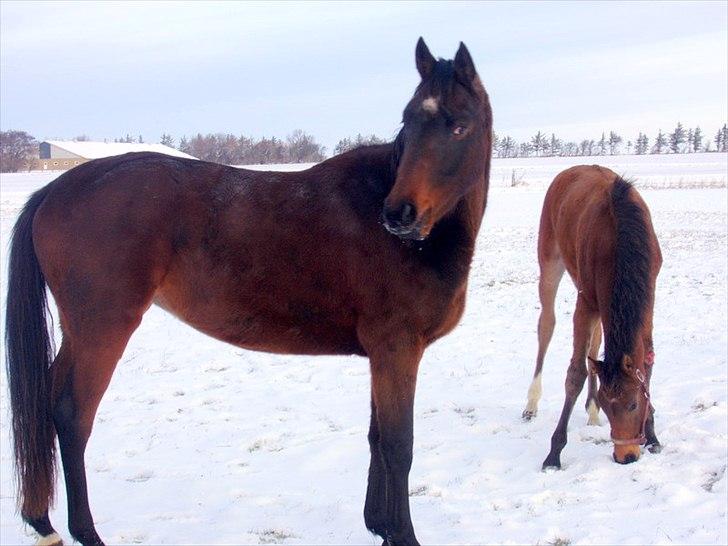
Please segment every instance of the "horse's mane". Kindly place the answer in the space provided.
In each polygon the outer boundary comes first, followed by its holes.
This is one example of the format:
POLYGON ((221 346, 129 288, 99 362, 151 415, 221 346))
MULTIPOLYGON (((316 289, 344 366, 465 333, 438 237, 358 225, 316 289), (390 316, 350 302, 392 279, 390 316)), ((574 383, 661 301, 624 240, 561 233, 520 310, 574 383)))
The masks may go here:
POLYGON ((652 261, 649 231, 643 209, 631 196, 632 184, 617 176, 611 193, 612 209, 615 220, 615 260, 613 284, 609 318, 609 326, 606 330, 605 354, 603 370, 605 382, 613 385, 619 374, 623 357, 633 351, 637 334, 643 325, 646 309, 650 296, 650 273, 652 261))

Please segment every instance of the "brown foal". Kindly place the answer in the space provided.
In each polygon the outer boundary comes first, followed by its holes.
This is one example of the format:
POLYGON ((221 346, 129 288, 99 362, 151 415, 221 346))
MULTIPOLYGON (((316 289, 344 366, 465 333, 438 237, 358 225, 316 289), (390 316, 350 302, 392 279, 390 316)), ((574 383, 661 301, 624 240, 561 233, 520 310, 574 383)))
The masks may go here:
POLYGON ((589 384, 586 406, 590 424, 598 424, 599 407, 605 411, 611 426, 615 462, 631 463, 640 457, 640 445, 646 443, 654 453, 660 446, 654 431, 654 411, 649 400, 649 385, 654 357, 652 333, 655 284, 662 261, 660 249, 646 204, 635 189, 609 169, 597 166, 576 166, 557 175, 546 194, 540 224, 538 244, 538 257, 540 269, 539 294, 542 308, 538 324, 538 352, 535 371, 523 416, 527 421, 535 416, 541 392, 541 375, 544 359, 555 325, 554 302, 558 286, 565 270, 569 273, 578 291, 573 321, 573 352, 565 383, 566 397, 561 416, 551 441, 551 450, 542 467, 561 467, 560 454, 567 441, 567 425, 574 405, 588 376, 589 384), (603 327, 605 340, 605 361, 597 361, 603 327))

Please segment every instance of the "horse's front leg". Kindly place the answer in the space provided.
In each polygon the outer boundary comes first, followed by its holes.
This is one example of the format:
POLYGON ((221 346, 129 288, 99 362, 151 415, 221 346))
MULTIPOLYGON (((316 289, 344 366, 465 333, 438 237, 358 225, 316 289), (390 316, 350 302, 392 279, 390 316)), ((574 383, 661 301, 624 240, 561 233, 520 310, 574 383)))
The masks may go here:
POLYGON ((386 537, 386 481, 387 477, 381 450, 379 428, 374 400, 372 395, 370 425, 368 435, 370 450, 370 463, 364 512, 365 524, 370 531, 383 537, 386 537))
POLYGON ((365 521, 369 529, 383 537, 388 545, 418 545, 410 517, 408 477, 412 461, 413 429, 413 409, 417 370, 423 348, 422 343, 408 336, 394 337, 390 334, 368 351, 371 360, 373 414, 369 437, 372 457, 365 509, 365 521))

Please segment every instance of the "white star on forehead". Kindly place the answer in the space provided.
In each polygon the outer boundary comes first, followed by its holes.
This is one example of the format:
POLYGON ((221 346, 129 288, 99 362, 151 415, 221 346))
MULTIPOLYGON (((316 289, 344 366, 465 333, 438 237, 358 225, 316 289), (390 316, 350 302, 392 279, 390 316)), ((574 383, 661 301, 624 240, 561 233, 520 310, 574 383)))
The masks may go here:
POLYGON ((438 100, 434 97, 429 97, 424 99, 422 103, 422 109, 432 114, 437 113, 438 107, 438 100))

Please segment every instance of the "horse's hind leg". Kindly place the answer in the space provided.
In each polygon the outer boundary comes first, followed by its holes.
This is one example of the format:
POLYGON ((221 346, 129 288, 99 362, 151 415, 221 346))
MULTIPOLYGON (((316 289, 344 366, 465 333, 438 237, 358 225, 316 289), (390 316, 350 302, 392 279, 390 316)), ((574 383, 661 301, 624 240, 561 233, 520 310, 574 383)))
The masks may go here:
POLYGON ((60 537, 52 526, 49 517, 47 509, 46 512, 40 518, 29 518, 24 516, 23 520, 31 526, 40 536, 39 540, 37 541, 36 546, 58 546, 62 545, 62 541, 60 537))
MULTIPOLYGON (((597 390, 598 386, 597 375, 590 370, 588 378, 588 394, 585 407, 588 414, 588 425, 600 426, 599 412, 600 408, 598 403, 597 390)), ((589 358, 595 361, 597 360, 602 336, 601 322, 597 322, 594 328, 591 339, 589 351, 589 358)))
POLYGON ((98 318, 86 321, 82 332, 66 332, 57 362, 58 368, 55 372, 53 416, 58 436, 67 491, 69 527, 70 534, 84 546, 104 544, 95 529, 89 505, 84 458, 85 450, 99 403, 110 382, 115 367, 123 352, 129 338, 141 320, 142 313, 121 313, 113 319, 98 318))
POLYGON ((529 388, 527 405, 522 414, 523 420, 530 420, 537 414, 538 404, 542 391, 542 385, 541 376, 545 355, 552 337, 555 325, 555 316, 554 309, 557 290, 565 269, 563 262, 554 250, 553 256, 540 258, 539 296, 541 304, 541 311, 538 323, 538 351, 535 370, 532 382, 529 388))

